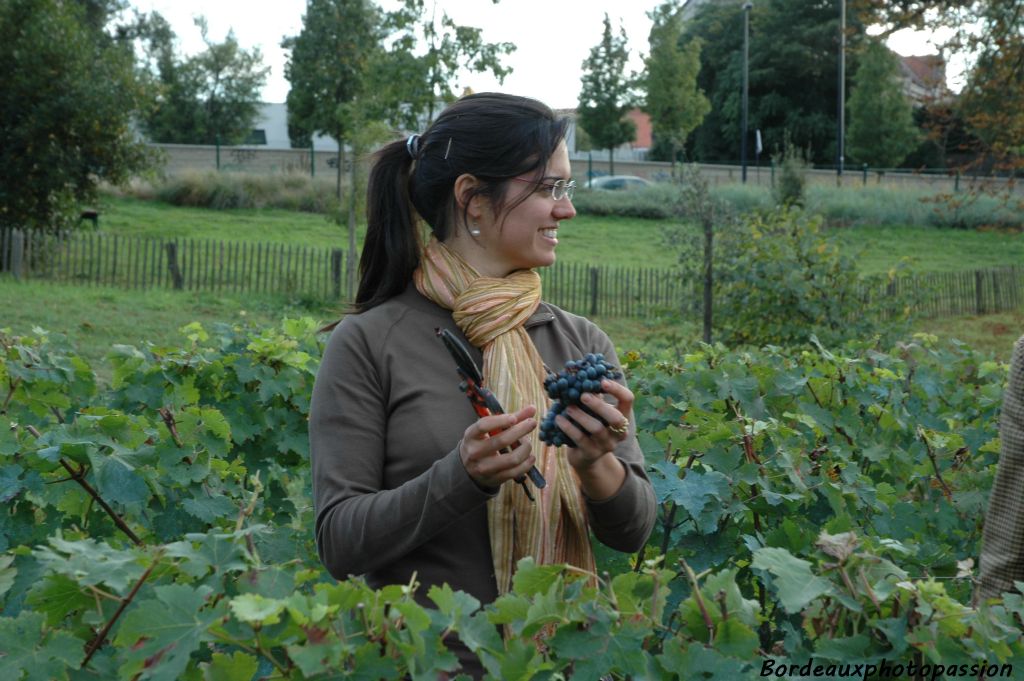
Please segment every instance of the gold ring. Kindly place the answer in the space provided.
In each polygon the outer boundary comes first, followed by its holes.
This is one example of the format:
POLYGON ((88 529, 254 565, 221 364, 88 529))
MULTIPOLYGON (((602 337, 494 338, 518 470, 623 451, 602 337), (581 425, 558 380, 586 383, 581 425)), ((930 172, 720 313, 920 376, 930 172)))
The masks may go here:
POLYGON ((614 433, 621 436, 626 436, 628 431, 629 423, 628 419, 624 419, 622 423, 617 426, 609 426, 609 430, 614 433))

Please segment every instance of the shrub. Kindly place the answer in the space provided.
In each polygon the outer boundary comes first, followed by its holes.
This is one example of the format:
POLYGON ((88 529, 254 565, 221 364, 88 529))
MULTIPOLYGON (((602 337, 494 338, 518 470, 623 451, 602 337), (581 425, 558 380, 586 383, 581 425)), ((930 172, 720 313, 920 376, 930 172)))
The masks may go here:
POLYGON ((782 153, 773 157, 773 161, 779 166, 779 175, 774 188, 774 194, 777 204, 784 206, 803 206, 806 181, 806 171, 809 165, 802 151, 798 149, 787 139, 782 153))
POLYGON ((715 234, 714 257, 713 319, 716 338, 728 344, 805 344, 815 335, 828 345, 859 337, 887 336, 900 329, 910 305, 908 300, 879 290, 881 280, 860 278, 852 257, 842 253, 837 240, 822 233, 822 219, 795 208, 782 208, 767 212, 749 213, 739 220, 726 223, 715 234))
POLYGON ((334 180, 330 178, 315 178, 294 174, 283 175, 206 171, 190 171, 169 176, 152 184, 134 184, 128 192, 140 198, 160 200, 175 205, 216 209, 259 208, 276 208, 306 212, 329 213, 337 208, 334 180))

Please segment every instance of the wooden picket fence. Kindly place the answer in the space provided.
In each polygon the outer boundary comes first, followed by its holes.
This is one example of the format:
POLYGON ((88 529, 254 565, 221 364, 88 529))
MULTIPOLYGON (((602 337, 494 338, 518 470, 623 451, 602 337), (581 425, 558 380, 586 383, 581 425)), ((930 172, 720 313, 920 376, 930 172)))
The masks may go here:
MULTIPOLYGON (((301 295, 330 300, 352 300, 355 292, 348 290, 345 252, 341 249, 285 244, 230 242, 202 239, 173 239, 149 237, 128 237, 87 231, 58 233, 0 230, 0 274, 16 278, 134 289, 165 288, 187 291, 301 295)), ((696 320, 700 315, 700 281, 682 278, 677 269, 599 266, 560 262, 541 270, 545 299, 569 311, 590 316, 623 317, 649 317, 676 314, 696 320)), ((913 291, 918 316, 935 317, 1019 310, 1024 302, 1024 268, 1017 266, 965 272, 907 274, 881 285, 865 285, 859 295, 862 300, 875 300, 913 291)))

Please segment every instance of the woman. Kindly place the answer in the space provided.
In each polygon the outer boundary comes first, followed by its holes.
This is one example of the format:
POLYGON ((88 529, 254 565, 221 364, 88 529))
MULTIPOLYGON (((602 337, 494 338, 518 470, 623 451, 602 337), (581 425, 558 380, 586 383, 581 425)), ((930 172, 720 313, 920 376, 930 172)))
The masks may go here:
MULTIPOLYGON (((336 579, 363 574, 370 586, 409 582, 415 572, 421 603, 431 585, 447 583, 487 604, 509 589, 516 562, 527 555, 542 563, 567 563, 595 572, 588 528, 606 545, 627 553, 641 549, 654 525, 656 503, 632 423, 633 395, 622 382, 604 381, 604 390, 614 403, 591 397, 585 404, 609 426, 573 407, 556 422, 578 447, 557 449, 538 442, 537 422, 549 406, 543 388, 544 364, 557 370, 568 360, 599 352, 616 364, 614 348, 607 336, 590 321, 540 301, 540 278, 532 269, 553 264, 560 222, 574 217, 565 122, 536 100, 497 94, 477 94, 455 101, 424 134, 389 144, 379 152, 369 180, 368 230, 361 258, 356 310, 337 325, 329 339, 313 392, 310 427, 317 544, 321 560, 336 579), (506 413, 478 418, 459 387, 455 366, 434 329, 448 328, 466 344, 506 413), (535 465, 548 481, 543 489, 532 488, 533 502, 515 482, 535 465), (418 219, 430 225, 431 239, 423 246, 418 219)), ((468 650, 455 646, 467 672, 480 673, 480 665, 468 650)))

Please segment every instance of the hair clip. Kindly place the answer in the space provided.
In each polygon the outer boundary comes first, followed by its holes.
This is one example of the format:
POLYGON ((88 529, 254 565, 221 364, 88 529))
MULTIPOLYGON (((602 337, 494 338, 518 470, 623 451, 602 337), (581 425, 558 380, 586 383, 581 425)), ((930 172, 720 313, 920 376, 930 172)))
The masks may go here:
POLYGON ((412 134, 407 139, 406 144, 406 148, 409 155, 414 161, 417 157, 419 152, 419 146, 420 136, 417 134, 412 134))
POLYGON ((444 160, 447 160, 451 149, 452 143, 452 139, 450 136, 449 138, 444 156, 444 160))

